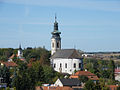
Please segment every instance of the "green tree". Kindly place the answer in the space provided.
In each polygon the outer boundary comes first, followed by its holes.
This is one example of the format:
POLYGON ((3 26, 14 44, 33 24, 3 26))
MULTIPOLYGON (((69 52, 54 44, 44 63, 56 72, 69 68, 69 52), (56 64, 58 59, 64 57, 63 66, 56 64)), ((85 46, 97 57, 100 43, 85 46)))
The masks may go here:
POLYGON ((80 77, 79 75, 79 80, 84 83, 85 83, 89 80, 88 77, 87 77, 83 75, 81 75, 80 77))
POLYGON ((55 76, 55 72, 51 66, 45 65, 43 66, 44 76, 45 80, 43 81, 46 83, 53 83, 52 80, 55 76))
POLYGON ((7 86, 11 85, 10 84, 10 74, 9 69, 5 66, 1 67, 0 68, 0 78, 1 76, 4 80, 6 84, 7 82, 7 86))
POLYGON ((109 64, 108 65, 110 75, 109 78, 113 80, 115 79, 114 74, 115 65, 113 60, 110 60, 109 64))
POLYGON ((34 78, 37 83, 39 81, 44 82, 44 73, 43 68, 40 63, 41 62, 37 61, 33 63, 32 62, 32 67, 30 68, 34 71, 33 75, 34 73, 34 78))
POLYGON ((13 86, 16 87, 17 90, 34 90, 32 87, 31 89, 32 83, 30 83, 31 79, 30 81, 31 77, 30 79, 27 66, 28 65, 22 62, 20 63, 19 64, 17 74, 15 77, 13 82, 12 83, 13 86))
POLYGON ((99 81, 100 86, 101 90, 108 90, 110 89, 106 86, 106 82, 105 79, 100 78, 99 81))
POLYGON ((120 90, 120 86, 119 87, 118 85, 117 90, 120 90))
POLYGON ((95 90, 95 85, 93 81, 91 80, 89 80, 85 83, 84 90, 95 90))

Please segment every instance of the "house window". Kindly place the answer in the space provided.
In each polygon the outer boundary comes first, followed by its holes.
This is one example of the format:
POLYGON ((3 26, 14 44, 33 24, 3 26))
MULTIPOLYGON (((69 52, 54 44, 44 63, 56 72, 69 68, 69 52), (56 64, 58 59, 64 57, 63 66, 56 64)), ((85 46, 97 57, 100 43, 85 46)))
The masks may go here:
POLYGON ((62 65, 60 62, 60 67, 61 69, 62 65))
POLYGON ((54 64, 54 68, 56 68, 56 64, 54 64))
POLYGON ((65 63, 65 68, 67 68, 67 63, 65 63))
POLYGON ((74 68, 76 68, 76 63, 74 63, 74 68))
POLYGON ((54 43, 52 43, 52 47, 54 48, 54 43))
POLYGON ((59 43, 57 41, 57 48, 59 48, 59 43))
POLYGON ((81 68, 81 63, 79 63, 79 68, 81 68))

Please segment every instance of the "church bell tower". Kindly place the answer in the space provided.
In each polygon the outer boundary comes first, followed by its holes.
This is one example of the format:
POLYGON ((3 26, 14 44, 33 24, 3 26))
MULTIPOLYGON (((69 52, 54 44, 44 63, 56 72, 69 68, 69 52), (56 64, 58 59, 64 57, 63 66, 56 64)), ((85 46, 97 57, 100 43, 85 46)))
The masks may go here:
POLYGON ((54 29, 54 31, 50 34, 52 34, 51 43, 51 55, 53 55, 56 51, 61 49, 61 37, 60 36, 61 32, 58 31, 58 23, 56 19, 58 18, 55 16, 54 29))
POLYGON ((19 46, 18 52, 18 56, 19 58, 23 57, 23 54, 22 49, 20 44, 19 46))

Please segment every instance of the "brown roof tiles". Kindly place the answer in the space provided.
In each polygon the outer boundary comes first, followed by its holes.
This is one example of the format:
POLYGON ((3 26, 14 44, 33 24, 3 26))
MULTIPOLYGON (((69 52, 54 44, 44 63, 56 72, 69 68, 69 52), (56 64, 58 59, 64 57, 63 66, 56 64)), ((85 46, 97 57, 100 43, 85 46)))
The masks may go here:
POLYGON ((38 86, 37 85, 36 90, 74 90, 70 87, 66 87, 68 86, 63 87, 59 87, 51 86, 41 86, 43 87, 38 86))
POLYGON ((18 65, 12 61, 10 62, 0 62, 2 63, 7 67, 16 67, 18 65))
POLYGON ((83 75, 88 77, 89 79, 94 80, 99 80, 99 78, 94 74, 88 71, 79 71, 77 72, 73 75, 70 76, 70 78, 78 78, 78 77, 83 75))

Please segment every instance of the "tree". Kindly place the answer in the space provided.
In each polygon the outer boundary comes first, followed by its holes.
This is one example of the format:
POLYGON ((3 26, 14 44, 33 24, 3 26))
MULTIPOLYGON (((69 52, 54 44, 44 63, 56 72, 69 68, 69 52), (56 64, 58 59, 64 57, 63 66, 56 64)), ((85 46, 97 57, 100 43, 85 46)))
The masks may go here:
POLYGON ((105 79, 101 78, 99 79, 99 83, 101 90, 108 90, 110 89, 106 86, 106 82, 105 79))
POLYGON ((85 83, 84 90, 95 90, 95 85, 93 81, 91 80, 89 80, 85 83))
POLYGON ((44 76, 45 80, 43 81, 46 83, 53 83, 52 80, 55 76, 55 72, 51 66, 45 65, 43 66, 44 76))
POLYGON ((27 60, 29 63, 30 58, 35 58, 35 60, 39 60, 44 64, 49 64, 50 52, 44 48, 39 47, 37 48, 29 49, 25 49, 23 52, 24 55, 23 55, 27 60))
POLYGON ((44 73, 43 68, 40 63, 41 62, 37 61, 33 63, 32 62, 32 67, 30 68, 34 71, 33 75, 34 75, 35 82, 42 81, 40 82, 44 82, 44 73))
POLYGON ((120 90, 120 86, 119 87, 118 85, 117 90, 120 90))
POLYGON ((9 69, 5 66, 1 67, 0 68, 0 77, 2 77, 3 78, 5 83, 7 83, 7 86, 11 85, 10 84, 10 74, 9 69))
POLYGON ((108 64, 110 76, 108 77, 113 80, 115 79, 114 74, 115 65, 113 60, 110 60, 109 64, 108 64))
POLYGON ((81 75, 80 77, 79 75, 79 80, 84 83, 85 83, 89 80, 87 76, 81 75))
POLYGON ((12 84, 15 88, 16 87, 17 90, 34 90, 34 86, 32 89, 31 87, 33 83, 31 83, 31 78, 29 76, 29 71, 27 67, 27 64, 22 62, 21 62, 17 65, 19 65, 18 68, 17 72, 16 70, 17 75, 15 75, 15 77, 13 81, 12 80, 12 84))

